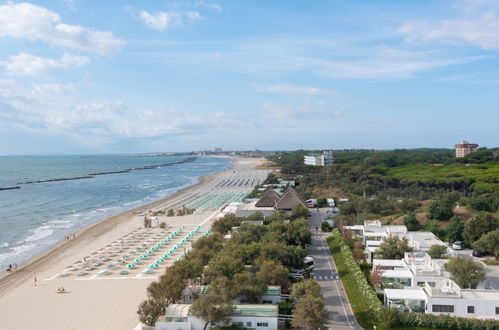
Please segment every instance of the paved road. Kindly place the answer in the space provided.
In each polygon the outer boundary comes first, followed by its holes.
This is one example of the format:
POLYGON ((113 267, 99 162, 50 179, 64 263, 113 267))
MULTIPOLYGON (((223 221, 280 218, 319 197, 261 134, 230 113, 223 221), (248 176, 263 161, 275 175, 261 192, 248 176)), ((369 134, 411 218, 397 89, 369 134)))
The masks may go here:
POLYGON ((312 232, 312 245, 308 248, 311 256, 314 258, 314 270, 313 275, 315 280, 320 284, 323 296, 324 296, 329 317, 328 327, 331 329, 362 329, 357 323, 354 317, 343 287, 341 280, 334 280, 337 273, 336 267, 330 253, 325 239, 327 236, 320 231, 320 224, 325 214, 324 212, 316 212, 314 210, 309 218, 312 232), (317 233, 314 227, 319 227, 319 231, 317 233))

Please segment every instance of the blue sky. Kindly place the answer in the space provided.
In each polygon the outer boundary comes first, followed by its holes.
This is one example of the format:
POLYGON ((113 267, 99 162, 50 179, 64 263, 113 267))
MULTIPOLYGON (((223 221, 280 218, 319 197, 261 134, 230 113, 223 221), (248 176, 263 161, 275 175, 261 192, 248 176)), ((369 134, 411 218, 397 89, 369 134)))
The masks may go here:
POLYGON ((498 146, 499 136, 499 1, 478 0, 332 1, 265 0, 189 1, 112 1, 54 0, 28 2, 0 1, 0 154, 114 153, 199 150, 220 147, 227 149, 304 149, 449 147, 463 139, 489 147, 498 146))

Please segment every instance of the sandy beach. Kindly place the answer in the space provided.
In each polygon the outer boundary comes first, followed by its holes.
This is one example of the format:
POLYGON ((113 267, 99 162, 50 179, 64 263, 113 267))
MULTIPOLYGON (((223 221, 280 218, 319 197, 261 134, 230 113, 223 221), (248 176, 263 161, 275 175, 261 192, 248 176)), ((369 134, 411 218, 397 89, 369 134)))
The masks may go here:
POLYGON ((255 184, 264 180, 269 171, 256 168, 265 161, 261 159, 236 159, 229 169, 203 177, 199 183, 153 203, 104 219, 77 232, 74 238, 61 242, 50 250, 36 257, 12 273, 2 273, 0 277, 0 323, 2 329, 133 329, 138 323, 137 306, 146 296, 146 287, 188 249, 191 243, 203 235, 209 234, 211 224, 224 203, 237 200, 252 190, 255 184), (145 229, 143 215, 149 210, 164 210, 184 206, 196 206, 197 211, 192 215, 168 217, 162 215, 153 218, 153 228, 145 229), (159 222, 166 222, 166 228, 159 228, 159 222), (66 293, 57 293, 62 286, 66 293))

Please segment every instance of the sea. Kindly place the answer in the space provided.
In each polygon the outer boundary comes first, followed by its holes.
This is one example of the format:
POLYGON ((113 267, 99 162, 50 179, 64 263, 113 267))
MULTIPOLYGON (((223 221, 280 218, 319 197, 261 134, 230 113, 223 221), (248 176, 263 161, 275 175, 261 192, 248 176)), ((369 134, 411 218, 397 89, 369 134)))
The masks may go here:
POLYGON ((0 190, 0 272, 5 272, 9 264, 21 265, 37 254, 45 251, 79 229, 109 216, 123 212, 168 196, 181 189, 198 183, 201 176, 220 171, 230 166, 232 160, 225 158, 219 158, 179 156, 127 155, 72 155, 68 156, 0 156, 0 189, 20 187, 16 189, 0 190))

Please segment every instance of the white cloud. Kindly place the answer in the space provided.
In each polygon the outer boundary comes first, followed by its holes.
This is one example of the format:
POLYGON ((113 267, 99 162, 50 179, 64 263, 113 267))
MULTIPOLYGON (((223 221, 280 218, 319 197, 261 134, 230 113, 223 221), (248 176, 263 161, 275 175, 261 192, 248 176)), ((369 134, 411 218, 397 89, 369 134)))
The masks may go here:
POLYGON ((38 40, 54 44, 60 46, 92 52, 102 55, 111 55, 117 53, 124 46, 124 41, 114 36, 112 32, 107 32, 95 31, 86 27, 62 23, 61 18, 59 15, 45 8, 27 3, 8 3, 4 5, 0 5, 0 37, 6 37, 25 38, 31 40, 38 40))
POLYGON ((20 54, 9 56, 9 61, 0 61, 0 68, 3 68, 8 75, 19 76, 27 76, 44 74, 56 69, 65 69, 72 65, 80 66, 88 63, 89 59, 83 56, 77 56, 66 53, 58 60, 50 58, 44 58, 25 53, 20 53, 20 54))
POLYGON ((284 83, 279 84, 274 84, 270 85, 262 84, 255 84, 255 90, 260 91, 281 94, 296 94, 317 95, 335 95, 340 93, 335 91, 322 89, 321 88, 306 86, 296 86, 284 83))
MULTIPOLYGON (((314 40, 256 39, 234 41, 185 42, 176 46, 187 46, 185 51, 178 47, 176 51, 171 51, 168 55, 171 62, 192 66, 197 65, 203 70, 224 70, 241 72, 249 74, 265 76, 274 76, 283 72, 311 72, 317 75, 340 79, 367 79, 371 80, 406 79, 415 77, 422 72, 437 68, 468 63, 483 60, 487 56, 473 56, 455 57, 434 50, 414 51, 403 47, 357 46, 348 43, 334 42, 327 40, 314 40), (197 46, 196 52, 191 51, 191 46, 197 46)), ((273 90, 282 92, 292 89, 285 86, 276 86, 273 90)), ((298 88, 295 92, 302 91, 298 88)))
POLYGON ((148 27, 160 31, 164 31, 172 27, 177 26, 184 24, 186 20, 194 20, 202 18, 201 14, 197 11, 190 10, 185 12, 177 11, 161 11, 154 13, 150 13, 145 10, 141 10, 138 14, 138 19, 144 23, 148 27))
POLYGON ((496 15, 489 13, 476 19, 446 20, 440 22, 436 24, 431 24, 423 22, 412 22, 401 26, 398 31, 403 34, 408 42, 437 40, 450 41, 463 41, 469 44, 475 45, 487 50, 495 49, 499 49, 499 35, 497 32, 499 29, 499 21, 496 15))
POLYGON ((159 12, 152 14, 144 10, 139 13, 139 19, 148 27, 159 31, 163 31, 168 28, 172 26, 179 25, 181 21, 180 14, 173 12, 159 12))
POLYGON ((110 143, 126 139, 148 139, 167 135, 202 134, 211 131, 219 131, 233 122, 237 122, 231 116, 219 111, 214 115, 210 114, 190 113, 185 111, 170 109, 133 109, 121 102, 113 100, 99 99, 88 101, 79 100, 74 94, 75 88, 74 84, 37 84, 25 89, 13 80, 0 80, 0 127, 13 127, 33 133, 77 138, 84 144, 110 143))

